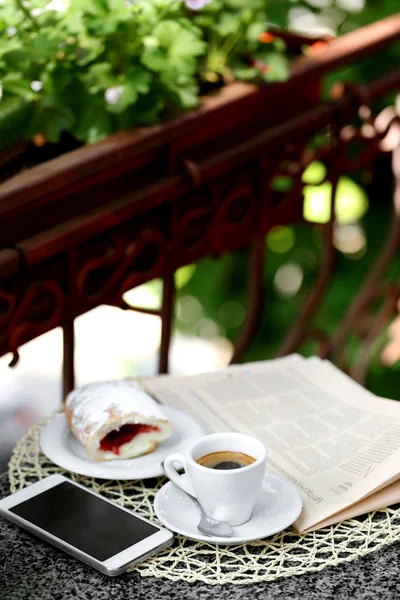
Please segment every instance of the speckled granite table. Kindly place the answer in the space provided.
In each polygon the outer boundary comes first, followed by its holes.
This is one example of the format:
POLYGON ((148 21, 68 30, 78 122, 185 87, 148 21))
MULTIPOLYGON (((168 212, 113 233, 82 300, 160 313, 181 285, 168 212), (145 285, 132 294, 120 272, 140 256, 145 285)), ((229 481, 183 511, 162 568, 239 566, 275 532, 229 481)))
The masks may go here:
MULTIPOLYGON (((270 583, 240 586, 210 586, 198 583, 194 584, 151 578, 143 578, 135 574, 126 574, 113 579, 107 577, 0 518, 0 600, 67 600, 71 599, 86 600, 159 600, 163 599, 198 600, 218 599, 223 600, 261 600, 272 599, 289 600, 300 599, 305 600, 324 599, 347 600, 367 599, 382 600, 400 598, 400 543, 396 543, 357 561, 337 567, 329 567, 319 573, 283 579, 270 583)), ((9 483, 6 475, 0 477, 0 499, 9 493, 9 483)))

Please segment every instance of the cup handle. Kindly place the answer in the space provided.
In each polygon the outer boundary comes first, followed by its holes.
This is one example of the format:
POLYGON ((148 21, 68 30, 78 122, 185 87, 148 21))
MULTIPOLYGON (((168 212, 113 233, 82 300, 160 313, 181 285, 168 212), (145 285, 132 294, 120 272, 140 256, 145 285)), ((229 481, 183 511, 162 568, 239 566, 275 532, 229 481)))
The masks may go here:
POLYGON ((173 453, 166 458, 164 462, 164 469, 166 473, 168 478, 176 485, 188 494, 196 498, 197 497, 195 493, 187 471, 187 463, 186 459, 183 454, 177 453, 173 453), (183 467, 185 471, 185 473, 181 475, 178 473, 173 463, 177 463, 183 467))

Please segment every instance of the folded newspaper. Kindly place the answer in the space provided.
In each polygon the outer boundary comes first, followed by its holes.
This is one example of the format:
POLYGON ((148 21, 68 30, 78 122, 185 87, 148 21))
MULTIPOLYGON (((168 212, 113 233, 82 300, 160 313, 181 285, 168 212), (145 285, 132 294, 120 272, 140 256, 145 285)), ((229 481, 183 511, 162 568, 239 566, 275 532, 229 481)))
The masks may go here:
POLYGON ((315 357, 306 359, 298 355, 291 355, 284 358, 229 367, 220 371, 192 376, 162 376, 141 381, 146 390, 162 403, 190 412, 203 422, 209 432, 222 431, 236 431, 254 435, 264 442, 269 452, 268 470, 277 472, 296 485, 304 501, 303 512, 294 525, 298 532, 303 533, 355 517, 400 501, 400 402, 377 397, 353 381, 330 363, 315 357))

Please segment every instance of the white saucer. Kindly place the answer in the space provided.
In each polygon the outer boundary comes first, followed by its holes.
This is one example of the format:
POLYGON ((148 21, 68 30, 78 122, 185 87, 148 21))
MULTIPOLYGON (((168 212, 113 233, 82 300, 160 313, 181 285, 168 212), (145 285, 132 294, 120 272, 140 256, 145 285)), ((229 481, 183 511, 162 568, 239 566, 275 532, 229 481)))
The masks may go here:
POLYGON ((222 545, 233 545, 261 539, 277 533, 289 527, 299 516, 302 510, 302 500, 296 488, 290 483, 278 475, 267 473, 264 479, 263 485, 255 506, 252 517, 247 523, 233 528, 233 537, 212 537, 201 534, 196 527, 200 517, 197 509, 191 499, 170 481, 160 489, 155 498, 154 505, 155 513, 164 526, 177 533, 192 539, 222 545))
POLYGON ((173 426, 173 433, 171 437, 160 444, 154 452, 134 459, 97 462, 91 459, 86 450, 70 431, 65 414, 61 413, 46 423, 42 430, 40 441, 43 453, 55 464, 71 472, 102 479, 132 480, 156 477, 164 474, 160 464, 170 453, 182 450, 192 438, 205 435, 206 431, 202 425, 190 415, 171 407, 163 406, 163 410, 173 426))

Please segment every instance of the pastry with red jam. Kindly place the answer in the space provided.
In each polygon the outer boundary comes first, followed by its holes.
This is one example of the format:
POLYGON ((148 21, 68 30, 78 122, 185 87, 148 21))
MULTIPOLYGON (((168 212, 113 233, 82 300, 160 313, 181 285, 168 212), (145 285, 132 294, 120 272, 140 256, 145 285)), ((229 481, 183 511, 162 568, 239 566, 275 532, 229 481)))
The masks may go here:
POLYGON ((138 386, 135 382, 121 381, 89 384, 73 391, 67 396, 64 408, 71 431, 86 449, 93 460, 98 461, 106 461, 118 459, 129 459, 153 452, 159 443, 171 436, 173 427, 166 417, 160 405, 138 386))

